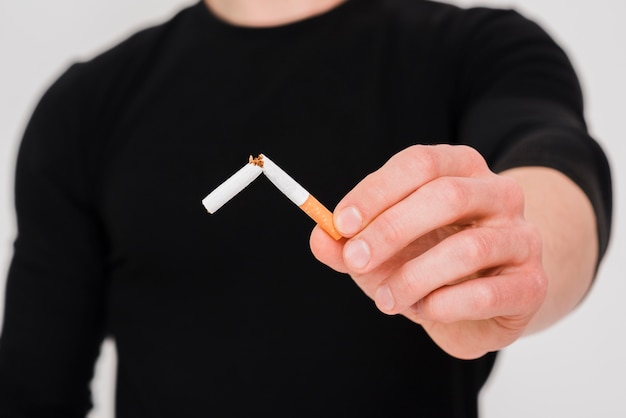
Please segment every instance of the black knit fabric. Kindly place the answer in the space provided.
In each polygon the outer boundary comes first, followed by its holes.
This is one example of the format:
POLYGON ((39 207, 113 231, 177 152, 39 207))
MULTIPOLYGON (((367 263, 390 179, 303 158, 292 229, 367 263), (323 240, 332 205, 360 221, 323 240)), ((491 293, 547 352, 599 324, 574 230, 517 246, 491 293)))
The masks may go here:
POLYGON ((330 209, 359 181, 398 151, 412 144, 463 143, 478 148, 495 170, 524 165, 547 165, 565 172, 585 190, 596 210, 602 253, 608 242, 611 212, 611 179, 603 152, 586 131, 580 87, 566 55, 543 30, 514 11, 474 8, 466 10, 434 2, 410 0, 352 0, 325 14, 276 28, 239 28, 216 19, 202 2, 185 9, 163 25, 144 30, 91 60, 71 66, 44 95, 27 128, 20 149, 16 173, 17 239, 7 284, 5 321, 0 342, 0 417, 84 417, 90 406, 89 383, 102 338, 113 337, 118 351, 117 418, 170 417, 477 417, 477 396, 492 367, 495 353, 474 361, 452 359, 433 344, 421 328, 402 317, 384 316, 347 276, 334 272, 314 259, 307 244, 314 223, 262 176, 211 216, 200 203, 203 197, 247 162, 249 154, 266 153, 330 209))

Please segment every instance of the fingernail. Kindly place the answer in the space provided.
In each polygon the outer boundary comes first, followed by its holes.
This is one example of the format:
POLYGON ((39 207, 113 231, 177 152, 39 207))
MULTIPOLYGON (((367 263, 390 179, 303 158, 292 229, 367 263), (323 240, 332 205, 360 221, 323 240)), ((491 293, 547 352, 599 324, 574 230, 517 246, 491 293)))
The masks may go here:
POLYGON ((363 221, 362 215, 361 215, 359 210, 352 206, 350 206, 343 209, 339 212, 335 218, 335 226, 339 232, 343 235, 347 235, 349 236, 355 234, 361 230, 363 221))
POLYGON ((344 248, 344 258, 349 267, 357 269, 362 269, 366 267, 370 260, 371 256, 371 252, 369 247, 367 243, 360 239, 355 239, 357 240, 348 241, 344 248))
POLYGON ((383 283, 376 291, 375 295, 375 299, 376 303, 380 310, 385 311, 392 311, 395 305, 395 301, 393 296, 388 285, 383 283))

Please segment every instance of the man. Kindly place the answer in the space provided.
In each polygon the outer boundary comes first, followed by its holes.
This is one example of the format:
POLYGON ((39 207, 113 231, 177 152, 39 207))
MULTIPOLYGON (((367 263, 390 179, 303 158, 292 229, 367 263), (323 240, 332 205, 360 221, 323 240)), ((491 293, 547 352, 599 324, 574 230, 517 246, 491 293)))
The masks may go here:
POLYGON ((89 62, 74 65, 45 93, 22 141, 16 176, 18 236, 7 287, 6 321, 0 345, 0 411, 19 416, 82 416, 89 408, 88 384, 101 338, 111 334, 118 350, 117 412, 119 416, 247 416, 253 414, 308 416, 477 416, 476 397, 493 364, 495 353, 525 334, 545 328, 571 311, 586 294, 607 244, 610 221, 610 179, 606 158, 585 129, 579 85, 565 54, 539 27, 513 12, 484 9, 463 10, 433 2, 368 0, 286 1, 207 0, 184 10, 165 24, 143 31, 89 62), (212 216, 204 213, 199 200, 252 154, 267 153, 322 201, 334 206, 334 224, 344 238, 337 241, 310 223, 266 181, 257 181, 212 216), (307 240, 320 264, 305 250, 307 240))

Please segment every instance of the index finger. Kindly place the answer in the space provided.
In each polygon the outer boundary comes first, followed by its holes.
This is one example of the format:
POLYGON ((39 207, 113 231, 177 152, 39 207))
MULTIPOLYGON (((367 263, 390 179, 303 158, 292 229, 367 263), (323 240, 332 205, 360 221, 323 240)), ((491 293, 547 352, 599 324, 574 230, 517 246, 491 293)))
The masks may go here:
POLYGON ((360 231, 382 212, 405 198, 423 185, 443 176, 463 177, 474 176, 488 169, 484 160, 478 152, 469 146, 461 145, 447 145, 415 145, 405 149, 391 157, 381 168, 367 176, 350 191, 337 205, 334 212, 334 223, 337 230, 345 237, 351 237, 360 231))

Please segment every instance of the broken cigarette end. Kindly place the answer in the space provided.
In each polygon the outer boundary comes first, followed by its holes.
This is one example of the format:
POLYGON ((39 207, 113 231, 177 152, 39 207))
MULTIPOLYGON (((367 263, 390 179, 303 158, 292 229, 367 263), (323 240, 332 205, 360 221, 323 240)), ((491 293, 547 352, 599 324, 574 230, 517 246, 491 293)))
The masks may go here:
POLYGON ((305 202, 301 205, 299 207, 332 237, 336 240, 338 240, 342 238, 341 234, 335 229, 333 221, 333 214, 313 196, 309 194, 309 195, 305 202))
POLYGON ((251 155, 249 157, 249 164, 252 164, 261 168, 263 168, 264 165, 263 156, 264 155, 260 154, 255 158, 251 155))

